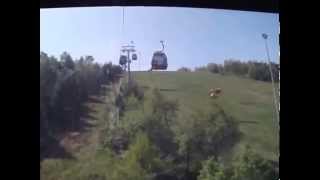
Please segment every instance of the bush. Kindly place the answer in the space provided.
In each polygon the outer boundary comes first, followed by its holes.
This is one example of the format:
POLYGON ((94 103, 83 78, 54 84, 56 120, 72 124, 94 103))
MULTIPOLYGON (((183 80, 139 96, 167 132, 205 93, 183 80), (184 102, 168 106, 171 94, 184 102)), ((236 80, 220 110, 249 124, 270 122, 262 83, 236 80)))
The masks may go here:
POLYGON ((186 119, 184 123, 179 126, 176 137, 179 144, 179 151, 182 156, 185 156, 187 169, 193 172, 196 172, 200 169, 202 161, 207 159, 211 155, 218 157, 222 151, 223 153, 238 141, 237 137, 239 132, 238 125, 232 117, 226 115, 222 109, 218 108, 213 108, 212 112, 206 113, 202 111, 198 111, 193 114, 190 119, 186 119))
MULTIPOLYGON (((153 92, 152 98, 150 102, 150 107, 146 113, 145 111, 141 117, 137 119, 130 119, 130 122, 124 122, 129 119, 123 119, 122 124, 128 133, 132 136, 137 132, 140 131, 144 132, 160 151, 161 157, 166 157, 169 155, 174 155, 177 150, 177 145, 174 141, 174 134, 171 128, 171 123, 174 119, 176 117, 176 113, 178 109, 178 102, 173 100, 169 100, 163 97, 159 90, 155 89, 153 92)), ((125 103, 126 108, 130 103, 137 103, 135 96, 129 96, 125 103)))
POLYGON ((213 157, 212 157, 203 162, 202 168, 198 177, 197 180, 227 180, 225 174, 224 169, 220 164, 215 161, 213 157))
POLYGON ((236 162, 234 166, 234 170, 232 178, 232 180, 265 180, 278 179, 279 174, 278 173, 274 167, 272 162, 262 158, 261 156, 252 151, 252 149, 248 146, 247 146, 245 151, 239 158, 236 162))
MULTIPOLYGON (((257 80, 270 82, 271 80, 271 76, 270 72, 269 65, 268 63, 259 62, 255 61, 244 62, 233 60, 226 60, 224 63, 224 68, 226 72, 232 73, 236 75, 244 76, 257 80)), ((272 70, 275 82, 278 82, 279 78, 279 70, 277 67, 278 65, 274 63, 271 63, 272 70)))
POLYGON ((127 84, 122 85, 120 88, 120 94, 117 96, 115 104, 119 109, 119 115, 122 116, 124 115, 124 111, 129 107, 127 106, 133 105, 137 106, 144 101, 144 92, 143 88, 138 85, 139 84, 135 82, 131 82, 130 86, 127 84), (139 101, 136 101, 137 100, 139 101))
POLYGON ((179 72, 191 72, 191 69, 186 67, 182 67, 177 70, 179 72))
POLYGON ((178 102, 174 100, 169 100, 162 95, 158 89, 154 89, 153 92, 150 107, 151 105, 150 111, 144 113, 144 117, 139 125, 138 129, 142 130, 155 145, 160 151, 161 157, 166 157, 170 155, 174 155, 177 150, 177 145, 174 141, 174 133, 171 128, 172 122, 176 117, 176 115, 178 108, 178 102))
MULTIPOLYGON (((270 72, 269 65, 268 63, 257 62, 257 61, 242 62, 239 60, 234 60, 230 59, 232 60, 226 60, 224 61, 224 65, 214 64, 216 63, 210 63, 205 67, 201 67, 195 68, 195 71, 206 71, 206 70, 212 73, 219 73, 223 75, 226 73, 244 77, 247 77, 256 80, 271 82, 271 76, 270 72)), ((279 65, 271 62, 271 66, 273 74, 274 80, 275 82, 279 82, 279 65)))
POLYGON ((143 88, 139 86, 137 82, 134 81, 130 83, 130 87, 128 84, 124 84, 121 88, 121 93, 122 93, 124 97, 129 97, 131 95, 135 96, 140 101, 142 101, 144 97, 144 92, 143 88))
POLYGON ((207 67, 203 66, 204 67, 196 67, 195 70, 197 72, 204 71, 208 71, 207 67))
POLYGON ((207 66, 208 71, 212 73, 220 73, 221 70, 218 64, 213 63, 209 63, 207 66))
POLYGON ((219 180, 269 180, 278 179, 279 175, 272 163, 272 162, 262 158, 262 157, 252 151, 250 147, 246 147, 245 152, 237 159, 233 165, 226 167, 222 166, 212 158, 210 158, 204 162, 200 171, 200 175, 198 176, 198 180, 212 180, 210 179, 219 180))
POLYGON ((94 95, 98 93, 102 84, 112 83, 116 76, 121 73, 119 66, 112 65, 111 63, 101 66, 100 64, 92 62, 94 61, 92 56, 81 57, 79 60, 73 60, 71 56, 66 52, 62 53, 59 60, 52 56, 50 58, 45 52, 40 52, 40 137, 41 143, 47 144, 43 141, 47 141, 49 136, 55 137, 55 136, 65 132, 82 130, 81 129, 84 125, 80 116, 85 110, 82 105, 86 101, 87 101, 90 95, 94 95))
POLYGON ((129 150, 125 154, 123 159, 116 167, 113 173, 112 180, 141 180, 148 179, 152 174, 157 172, 161 170, 164 166, 158 157, 156 148, 152 144, 145 133, 140 132, 136 135, 134 143, 130 145, 129 150))
POLYGON ((104 148, 105 147, 108 147, 116 153, 119 154, 125 150, 127 150, 128 147, 131 140, 130 137, 129 132, 122 128, 117 127, 113 129, 107 129, 105 135, 105 139, 103 143, 104 148))

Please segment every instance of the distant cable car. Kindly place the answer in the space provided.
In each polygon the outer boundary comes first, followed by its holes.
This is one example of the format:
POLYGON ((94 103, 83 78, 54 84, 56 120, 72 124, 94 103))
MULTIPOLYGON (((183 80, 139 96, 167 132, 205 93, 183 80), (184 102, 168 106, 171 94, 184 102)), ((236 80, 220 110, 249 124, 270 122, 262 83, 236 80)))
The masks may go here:
POLYGON ((121 65, 125 65, 127 62, 127 56, 123 55, 120 56, 119 64, 121 65))
POLYGON ((135 54, 132 55, 132 60, 137 60, 137 55, 135 54))
POLYGON ((152 70, 166 70, 168 65, 167 58, 166 54, 164 52, 164 48, 163 41, 160 41, 162 45, 162 49, 163 50, 154 52, 152 59, 151 65, 152 65, 151 71, 152 70))

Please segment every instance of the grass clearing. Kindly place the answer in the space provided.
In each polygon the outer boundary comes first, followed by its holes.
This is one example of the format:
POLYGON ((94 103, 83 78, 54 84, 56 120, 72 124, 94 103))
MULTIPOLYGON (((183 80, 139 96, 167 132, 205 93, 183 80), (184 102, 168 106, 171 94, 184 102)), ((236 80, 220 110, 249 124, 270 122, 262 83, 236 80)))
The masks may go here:
MULTIPOLYGON (((159 88, 164 95, 171 99, 179 99, 179 104, 178 121, 184 121, 191 115, 193 111, 201 109, 205 111, 210 111, 210 102, 215 101, 222 106, 226 112, 235 117, 240 123, 240 129, 243 135, 239 144, 234 147, 232 156, 242 152, 244 148, 245 144, 250 144, 259 154, 268 159, 277 160, 277 153, 279 148, 278 135, 276 124, 273 118, 273 95, 271 83, 262 82, 250 79, 228 75, 224 76, 219 74, 214 74, 207 72, 134 72, 133 75, 136 81, 147 90, 146 95, 146 99, 148 99, 149 93, 152 88, 159 88), (222 94, 219 98, 212 100, 208 95, 209 88, 216 88, 218 87, 222 89, 222 94)), ((135 115, 129 112, 132 119, 135 115)))

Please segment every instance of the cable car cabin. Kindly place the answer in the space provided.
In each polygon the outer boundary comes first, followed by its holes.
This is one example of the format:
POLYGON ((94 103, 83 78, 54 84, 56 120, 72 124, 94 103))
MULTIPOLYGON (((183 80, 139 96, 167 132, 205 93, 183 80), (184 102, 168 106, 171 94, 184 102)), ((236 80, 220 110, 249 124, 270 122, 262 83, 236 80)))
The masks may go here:
POLYGON ((119 64, 121 65, 125 65, 127 62, 127 56, 123 55, 120 56, 119 64))
POLYGON ((137 55, 135 54, 132 55, 132 60, 137 60, 137 55))
POLYGON ((156 51, 153 55, 152 61, 151 66, 152 64, 152 69, 155 70, 166 70, 168 65, 167 61, 167 57, 165 53, 161 51, 156 51))

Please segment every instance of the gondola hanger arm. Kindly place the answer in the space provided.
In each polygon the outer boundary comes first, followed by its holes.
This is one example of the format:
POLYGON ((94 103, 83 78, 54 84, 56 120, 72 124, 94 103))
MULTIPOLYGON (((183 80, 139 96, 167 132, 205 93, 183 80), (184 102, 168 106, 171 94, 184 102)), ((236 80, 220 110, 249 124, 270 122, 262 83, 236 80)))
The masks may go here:
POLYGON ((162 39, 160 42, 162 45, 162 51, 164 51, 164 44, 162 39))

